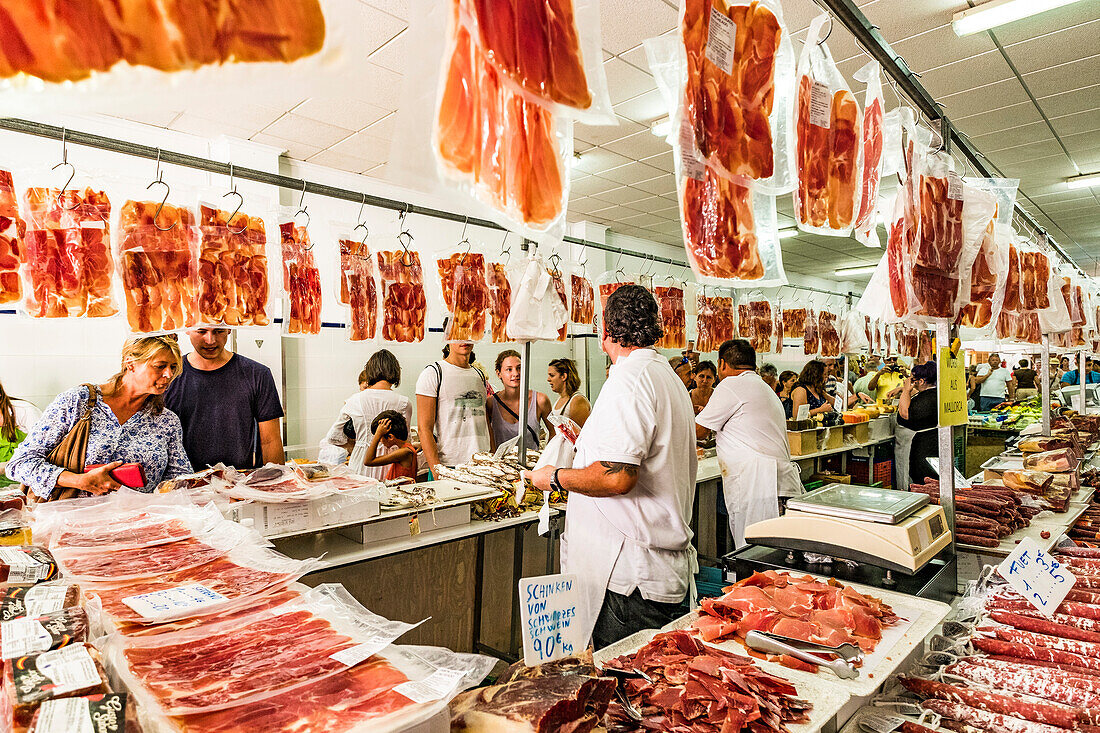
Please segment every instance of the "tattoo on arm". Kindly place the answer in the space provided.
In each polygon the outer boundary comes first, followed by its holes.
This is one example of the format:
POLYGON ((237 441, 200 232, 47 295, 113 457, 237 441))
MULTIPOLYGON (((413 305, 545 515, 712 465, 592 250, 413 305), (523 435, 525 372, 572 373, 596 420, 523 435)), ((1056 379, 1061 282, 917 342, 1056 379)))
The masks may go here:
POLYGON ((638 474, 638 466, 631 464, 619 462, 601 461, 600 464, 605 468, 604 475, 609 475, 623 473, 636 478, 638 474))

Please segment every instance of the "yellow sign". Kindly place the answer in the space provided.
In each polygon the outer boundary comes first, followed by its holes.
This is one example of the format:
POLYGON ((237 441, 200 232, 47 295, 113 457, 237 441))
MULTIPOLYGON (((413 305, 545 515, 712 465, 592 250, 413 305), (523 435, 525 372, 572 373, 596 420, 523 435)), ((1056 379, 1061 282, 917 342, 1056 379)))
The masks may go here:
POLYGON ((939 369, 937 381, 939 402, 939 423, 940 427, 958 425, 967 423, 967 384, 962 359, 952 355, 949 347, 941 347, 939 351, 939 369))

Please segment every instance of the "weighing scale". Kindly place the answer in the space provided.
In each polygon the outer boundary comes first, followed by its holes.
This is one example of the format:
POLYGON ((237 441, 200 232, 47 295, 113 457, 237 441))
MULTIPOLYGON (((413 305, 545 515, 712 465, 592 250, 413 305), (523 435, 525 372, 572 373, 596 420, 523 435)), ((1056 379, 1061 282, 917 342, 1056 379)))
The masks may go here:
MULTIPOLYGON (((769 555, 753 554, 753 561, 767 567, 781 566, 821 572, 819 564, 796 560, 795 551, 814 553, 850 560, 861 565, 860 582, 887 587, 897 587, 894 571, 910 577, 903 583, 917 588, 915 595, 953 563, 949 557, 945 560, 936 557, 950 545, 952 539, 942 507, 930 504, 928 496, 920 493, 842 484, 830 484, 789 501, 784 516, 759 522, 745 528, 745 538, 748 543, 787 551, 769 555), (785 555, 786 563, 776 558, 785 555)), ((744 550, 764 550, 760 548, 745 548, 724 558, 730 562, 749 559, 744 550)), ((954 577, 950 581, 950 592, 954 592, 954 577)))

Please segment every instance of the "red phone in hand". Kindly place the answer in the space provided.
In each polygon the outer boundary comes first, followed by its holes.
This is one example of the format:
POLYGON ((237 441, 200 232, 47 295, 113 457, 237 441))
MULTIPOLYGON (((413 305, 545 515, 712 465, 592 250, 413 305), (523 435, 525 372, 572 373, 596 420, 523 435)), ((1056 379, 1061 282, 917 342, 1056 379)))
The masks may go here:
MULTIPOLYGON (((110 473, 111 477, 121 484, 130 488, 138 489, 144 488, 146 481, 143 465, 139 463, 125 463, 113 469, 110 473)), ((85 473, 97 468, 107 464, 95 464, 86 466, 85 473)))

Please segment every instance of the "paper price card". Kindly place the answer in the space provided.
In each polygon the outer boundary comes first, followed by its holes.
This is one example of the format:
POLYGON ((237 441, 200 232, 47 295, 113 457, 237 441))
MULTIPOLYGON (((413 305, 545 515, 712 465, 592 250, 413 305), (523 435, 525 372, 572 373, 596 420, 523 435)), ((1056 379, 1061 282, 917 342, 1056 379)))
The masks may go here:
POLYGON ((181 612, 194 611, 225 602, 228 598, 200 584, 191 584, 140 595, 123 598, 122 602, 146 620, 156 620, 175 616, 181 612))
POLYGON ((1034 539, 1029 537, 1023 539, 1020 544, 998 567, 998 573, 1007 580, 1010 585, 1040 611, 1049 616, 1057 609, 1076 582, 1075 576, 1055 558, 1041 549, 1034 539))
POLYGON ((575 654, 585 647, 587 640, 578 624, 578 610, 581 600, 576 576, 568 574, 552 575, 521 579, 519 583, 521 622, 523 637, 524 663, 529 667, 575 654))

